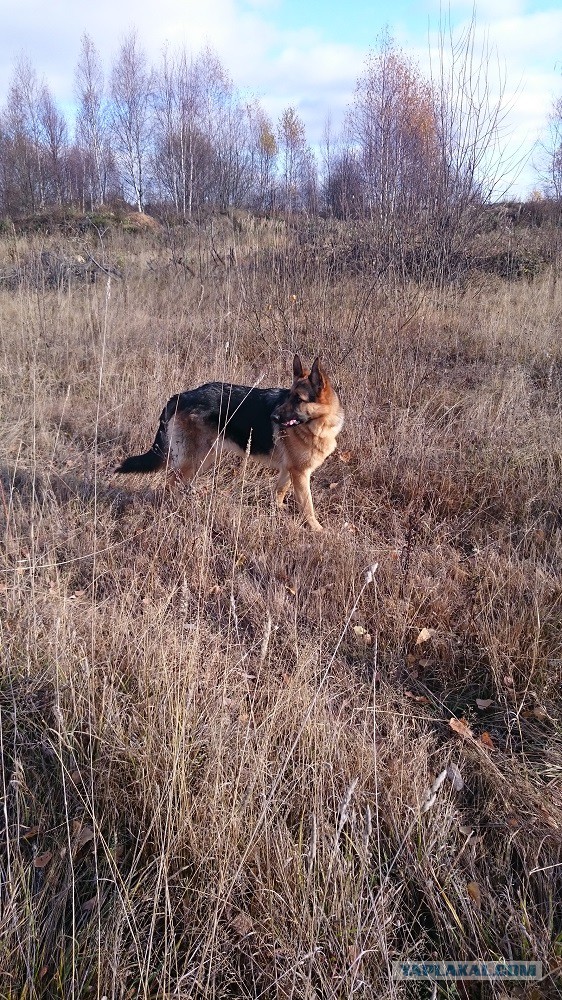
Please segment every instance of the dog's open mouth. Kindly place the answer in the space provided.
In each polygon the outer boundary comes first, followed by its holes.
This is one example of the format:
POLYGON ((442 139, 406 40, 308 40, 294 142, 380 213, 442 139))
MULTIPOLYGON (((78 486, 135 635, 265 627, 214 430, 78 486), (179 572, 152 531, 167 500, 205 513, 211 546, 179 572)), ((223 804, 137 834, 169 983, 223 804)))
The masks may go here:
POLYGON ((294 416, 284 419, 280 414, 274 413, 272 416, 272 420, 274 424, 283 429, 291 428, 307 422, 307 418, 304 416, 294 416))

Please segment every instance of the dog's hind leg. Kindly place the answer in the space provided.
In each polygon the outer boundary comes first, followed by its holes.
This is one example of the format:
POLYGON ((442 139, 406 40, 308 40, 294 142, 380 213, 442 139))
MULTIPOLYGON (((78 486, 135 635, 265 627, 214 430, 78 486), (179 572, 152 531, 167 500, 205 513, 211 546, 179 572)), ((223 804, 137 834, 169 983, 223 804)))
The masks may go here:
POLYGON ((170 419, 168 427, 169 441, 168 466, 168 480, 174 485, 180 482, 184 485, 189 485, 198 473, 210 465, 213 460, 213 455, 208 431, 203 427, 195 414, 181 412, 176 414, 170 419))

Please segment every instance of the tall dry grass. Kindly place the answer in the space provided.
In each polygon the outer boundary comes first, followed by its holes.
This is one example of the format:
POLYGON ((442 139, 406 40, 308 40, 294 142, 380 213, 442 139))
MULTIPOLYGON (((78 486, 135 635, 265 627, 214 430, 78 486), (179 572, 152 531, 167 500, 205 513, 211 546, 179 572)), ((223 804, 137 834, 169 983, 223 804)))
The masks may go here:
MULTIPOLYGON (((274 229, 248 233, 231 262, 216 241, 154 232, 58 242, 53 252, 83 258, 88 251, 113 272, 90 284, 68 273, 56 288, 41 271, 0 294, 3 507, 1 744, 3 813, 0 988, 1 997, 388 998, 413 994, 389 975, 394 958, 541 959, 547 975, 535 996, 556 995, 561 953, 562 703, 561 294, 552 269, 529 283, 486 277, 436 292, 389 276, 348 276, 299 251, 274 229), (293 350, 309 359, 320 351, 339 386, 347 417, 340 450, 316 475, 312 493, 325 533, 318 539, 298 524, 294 508, 275 510, 268 473, 226 459, 184 493, 166 496, 157 480, 116 482, 111 473, 121 456, 149 445, 162 404, 173 392, 216 377, 263 385, 287 384, 293 350), (427 791, 446 768, 449 774, 431 802, 427 791)), ((54 240, 5 237, 0 262, 16 271, 54 240)), ((509 990, 491 985, 475 995, 507 997, 509 990)))

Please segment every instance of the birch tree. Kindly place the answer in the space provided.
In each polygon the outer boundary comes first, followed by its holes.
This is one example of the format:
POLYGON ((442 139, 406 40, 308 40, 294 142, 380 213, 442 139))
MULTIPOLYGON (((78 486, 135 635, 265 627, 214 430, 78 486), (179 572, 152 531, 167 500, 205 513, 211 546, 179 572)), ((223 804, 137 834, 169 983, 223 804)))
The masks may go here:
POLYGON ((139 48, 136 35, 133 31, 123 42, 111 76, 111 100, 110 119, 112 140, 121 170, 126 190, 130 192, 139 212, 143 212, 146 194, 147 170, 151 132, 151 76, 144 53, 139 48))
POLYGON ((85 186, 88 191, 90 209, 103 204, 107 201, 108 183, 112 165, 112 158, 109 146, 109 130, 107 101, 105 95, 104 77, 97 51, 89 35, 83 34, 81 52, 75 75, 75 90, 78 103, 78 110, 76 124, 76 137, 84 156, 85 186))

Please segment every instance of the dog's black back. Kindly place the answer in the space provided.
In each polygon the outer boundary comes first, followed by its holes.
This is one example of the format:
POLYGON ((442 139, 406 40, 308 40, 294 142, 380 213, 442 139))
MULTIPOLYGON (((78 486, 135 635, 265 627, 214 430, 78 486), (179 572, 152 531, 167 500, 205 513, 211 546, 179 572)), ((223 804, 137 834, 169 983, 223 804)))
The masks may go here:
POLYGON ((245 452, 250 441, 250 454, 257 456, 270 456, 274 446, 274 428, 271 416, 275 408, 287 400, 291 390, 284 388, 263 389, 220 382, 213 382, 175 395, 170 398, 160 415, 158 431, 151 449, 144 454, 128 457, 115 471, 119 473, 138 473, 155 471, 167 462, 169 449, 168 424, 173 417, 186 412, 194 416, 217 437, 224 432, 226 439, 245 452))
POLYGON ((170 398, 159 419, 166 424, 173 415, 185 411, 198 415, 203 423, 218 434, 224 432, 229 440, 245 452, 250 440, 250 455, 269 455, 274 447, 272 415, 275 408, 286 401, 290 393, 290 389, 280 388, 262 389, 221 382, 211 382, 192 390, 187 390, 170 398))

